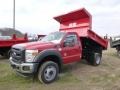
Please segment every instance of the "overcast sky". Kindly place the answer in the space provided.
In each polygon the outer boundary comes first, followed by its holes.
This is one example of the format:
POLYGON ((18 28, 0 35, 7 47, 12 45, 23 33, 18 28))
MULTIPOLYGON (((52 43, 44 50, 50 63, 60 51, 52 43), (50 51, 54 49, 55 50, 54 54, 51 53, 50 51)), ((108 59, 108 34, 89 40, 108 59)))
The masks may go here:
MULTIPOLYGON (((20 30, 20 31, 25 33, 26 32, 32 33, 47 34, 54 31, 58 31, 59 29, 59 23, 58 23, 52 18, 55 16, 60 15, 58 14, 63 14, 70 11, 81 8, 82 7, 86 8, 92 15, 93 19, 93 30, 99 34, 100 35, 106 35, 104 34, 113 35, 120 35, 120 0, 16 0, 16 29, 20 30)), ((9 27, 13 28, 12 27, 12 20, 13 0, 0 0, 0 28, 9 27)))

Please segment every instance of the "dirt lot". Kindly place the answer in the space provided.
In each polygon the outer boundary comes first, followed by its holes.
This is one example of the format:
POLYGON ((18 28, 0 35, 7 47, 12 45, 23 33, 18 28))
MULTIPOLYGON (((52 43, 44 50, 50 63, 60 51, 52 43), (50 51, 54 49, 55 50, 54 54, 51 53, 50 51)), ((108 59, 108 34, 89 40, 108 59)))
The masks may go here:
POLYGON ((0 59, 0 90, 120 90, 120 58, 116 55, 116 51, 112 49, 110 49, 104 52, 102 62, 100 66, 96 67, 89 65, 84 61, 77 63, 71 64, 64 67, 64 71, 63 72, 59 77, 59 79, 55 82, 51 84, 47 85, 42 84, 37 81, 38 80, 33 81, 33 79, 29 78, 24 78, 17 75, 15 73, 11 68, 9 65, 9 64, 8 60, 1 58, 0 59))

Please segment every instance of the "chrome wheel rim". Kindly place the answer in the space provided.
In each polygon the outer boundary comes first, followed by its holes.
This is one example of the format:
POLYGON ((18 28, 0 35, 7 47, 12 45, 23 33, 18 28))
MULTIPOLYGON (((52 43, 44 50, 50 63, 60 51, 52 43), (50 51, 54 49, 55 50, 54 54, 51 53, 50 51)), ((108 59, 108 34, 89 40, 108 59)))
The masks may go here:
POLYGON ((96 60, 96 64, 99 64, 101 60, 100 56, 97 56, 96 60))
POLYGON ((53 66, 49 66, 45 69, 44 74, 45 80, 50 81, 52 81, 55 77, 57 72, 55 67, 53 66))

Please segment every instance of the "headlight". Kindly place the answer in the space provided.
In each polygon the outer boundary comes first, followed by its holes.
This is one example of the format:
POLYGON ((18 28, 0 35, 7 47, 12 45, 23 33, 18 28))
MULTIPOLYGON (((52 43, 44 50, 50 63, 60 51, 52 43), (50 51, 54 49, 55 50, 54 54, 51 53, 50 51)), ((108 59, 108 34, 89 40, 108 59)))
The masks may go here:
POLYGON ((34 62, 35 55, 36 57, 38 54, 38 50, 26 50, 25 54, 26 60, 26 62, 34 62))

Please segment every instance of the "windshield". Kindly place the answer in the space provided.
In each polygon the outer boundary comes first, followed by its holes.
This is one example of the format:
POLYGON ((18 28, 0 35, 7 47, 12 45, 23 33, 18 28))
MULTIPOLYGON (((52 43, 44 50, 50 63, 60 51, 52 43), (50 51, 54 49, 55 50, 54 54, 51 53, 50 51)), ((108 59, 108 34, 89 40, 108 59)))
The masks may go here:
POLYGON ((61 41, 61 40, 65 34, 64 32, 56 32, 52 33, 44 37, 41 41, 44 42, 57 42, 61 41))

